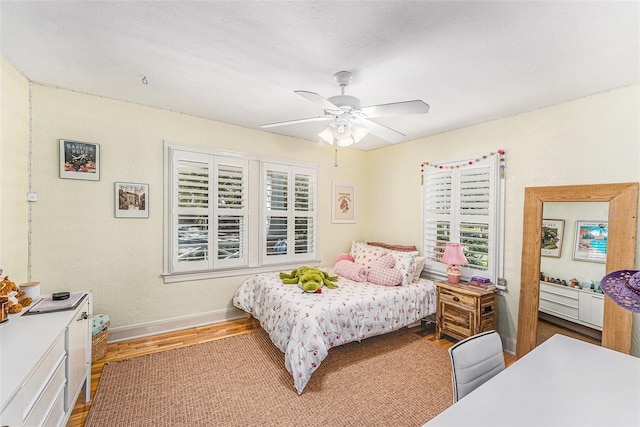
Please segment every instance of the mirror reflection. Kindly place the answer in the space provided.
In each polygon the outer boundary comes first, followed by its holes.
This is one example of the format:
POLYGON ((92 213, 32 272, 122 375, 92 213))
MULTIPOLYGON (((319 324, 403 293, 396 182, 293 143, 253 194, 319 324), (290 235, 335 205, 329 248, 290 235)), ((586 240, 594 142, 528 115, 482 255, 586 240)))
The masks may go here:
POLYGON ((545 202, 543 208, 540 268, 540 290, 536 346, 555 334, 559 333, 600 345, 602 336, 604 305, 604 297, 599 285, 606 270, 607 221, 609 204, 605 202, 545 202))

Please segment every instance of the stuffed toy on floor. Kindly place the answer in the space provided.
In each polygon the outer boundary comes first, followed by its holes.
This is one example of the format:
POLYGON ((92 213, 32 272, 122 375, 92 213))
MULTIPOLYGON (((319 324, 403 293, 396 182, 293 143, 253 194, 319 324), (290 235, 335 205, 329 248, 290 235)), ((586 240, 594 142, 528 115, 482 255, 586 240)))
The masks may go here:
POLYGON ((333 281, 338 279, 338 276, 331 276, 327 273, 316 268, 305 266, 303 266, 289 273, 280 273, 280 277, 284 284, 298 284, 301 289, 305 292, 320 293, 323 285, 327 286, 329 288, 336 288, 338 287, 333 281))

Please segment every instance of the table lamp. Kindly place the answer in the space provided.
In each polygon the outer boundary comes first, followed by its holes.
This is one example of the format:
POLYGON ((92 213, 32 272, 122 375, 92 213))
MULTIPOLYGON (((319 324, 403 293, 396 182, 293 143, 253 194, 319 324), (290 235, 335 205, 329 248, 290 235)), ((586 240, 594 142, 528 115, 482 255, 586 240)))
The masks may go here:
POLYGON ((458 266, 469 264, 463 252, 462 244, 458 243, 452 243, 450 242, 446 244, 444 253, 440 260, 441 262, 449 265, 447 269, 448 281, 451 283, 459 283, 462 272, 458 266))

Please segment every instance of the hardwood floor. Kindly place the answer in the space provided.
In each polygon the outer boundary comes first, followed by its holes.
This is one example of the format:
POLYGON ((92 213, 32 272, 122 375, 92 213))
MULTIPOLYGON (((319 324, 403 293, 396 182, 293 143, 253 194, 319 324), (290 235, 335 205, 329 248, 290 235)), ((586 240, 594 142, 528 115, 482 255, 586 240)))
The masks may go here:
MULTIPOLYGON (((94 396, 100 380, 102 369, 105 363, 126 359, 142 355, 214 340, 253 331, 260 328, 259 322, 254 319, 243 318, 237 320, 199 327, 158 335, 116 343, 108 344, 106 357, 92 364, 91 398, 94 396)), ((84 425, 91 403, 84 404, 80 396, 73 409, 66 427, 80 427, 84 425)), ((456 342, 445 338, 439 340, 435 338, 433 325, 425 325, 412 328, 414 332, 445 349, 450 347, 456 342)), ((508 366, 515 361, 515 357, 505 353, 505 361, 508 366)))
MULTIPOLYGON (((537 339, 536 346, 541 344, 555 334, 561 334, 599 346, 601 345, 601 338, 596 338, 592 336, 586 335, 576 330, 565 327, 539 318, 537 326, 537 339)), ((596 336, 600 331, 594 331, 596 336)), ((585 326, 584 329, 588 329, 585 326)))

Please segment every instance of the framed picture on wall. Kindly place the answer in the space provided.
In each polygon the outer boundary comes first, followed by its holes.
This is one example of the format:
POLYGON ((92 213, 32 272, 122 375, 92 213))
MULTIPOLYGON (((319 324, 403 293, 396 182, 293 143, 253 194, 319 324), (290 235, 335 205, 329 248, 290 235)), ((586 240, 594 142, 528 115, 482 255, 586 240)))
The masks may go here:
POLYGON ((332 223, 356 223, 356 186, 352 184, 333 182, 332 199, 332 223))
POLYGON ((115 217, 120 218, 149 218, 149 208, 148 201, 149 185, 136 183, 115 182, 115 217))
POLYGON ((541 256, 560 258, 564 233, 564 220, 552 219, 542 219, 542 226, 541 249, 541 256))
POLYGON ((69 179, 89 180, 100 181, 100 148, 99 144, 61 139, 59 142, 59 172, 60 178, 69 179))
POLYGON ((608 221, 586 221, 578 220, 576 223, 576 233, 574 245, 573 260, 601 263, 606 263, 607 246, 608 236, 608 221))

